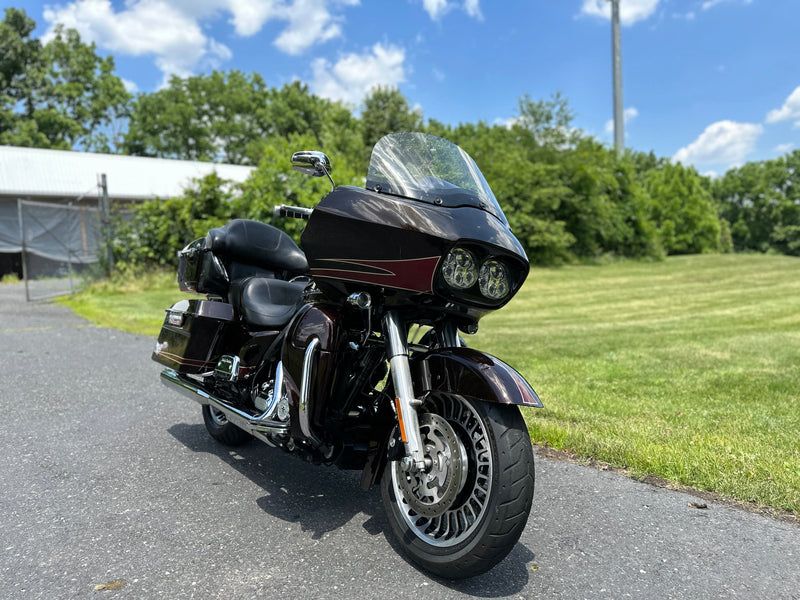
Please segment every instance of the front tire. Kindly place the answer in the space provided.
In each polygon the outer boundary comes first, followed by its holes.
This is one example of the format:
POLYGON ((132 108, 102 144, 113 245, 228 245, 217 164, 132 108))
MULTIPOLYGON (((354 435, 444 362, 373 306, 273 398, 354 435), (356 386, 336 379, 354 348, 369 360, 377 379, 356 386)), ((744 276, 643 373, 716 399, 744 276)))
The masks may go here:
POLYGON ((524 530, 531 507, 534 488, 534 465, 532 448, 524 421, 517 406, 490 404, 455 395, 439 395, 428 398, 418 411, 422 437, 426 455, 432 458, 433 465, 428 473, 410 474, 402 470, 400 461, 388 462, 382 477, 382 496, 393 534, 409 557, 422 568, 445 578, 466 578, 486 572, 503 559, 511 550, 524 530))
POLYGON ((202 411, 203 419, 208 433, 216 440, 225 445, 234 447, 243 445, 249 442, 253 439, 251 435, 228 421, 224 414, 208 405, 202 405, 202 411))

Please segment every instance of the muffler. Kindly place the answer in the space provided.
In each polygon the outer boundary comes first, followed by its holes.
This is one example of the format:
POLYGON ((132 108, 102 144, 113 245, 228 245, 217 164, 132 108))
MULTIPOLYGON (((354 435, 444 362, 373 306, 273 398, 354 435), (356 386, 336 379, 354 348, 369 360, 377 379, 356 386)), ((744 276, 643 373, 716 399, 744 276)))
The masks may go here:
POLYGON ((267 436, 285 437, 289 435, 290 428, 288 423, 265 419, 266 414, 259 416, 255 416, 234 407, 222 400, 215 397, 192 382, 180 377, 176 371, 168 368, 161 371, 161 381, 168 387, 197 402, 202 405, 208 405, 224 414, 228 421, 268 444, 274 445, 274 441, 267 436))

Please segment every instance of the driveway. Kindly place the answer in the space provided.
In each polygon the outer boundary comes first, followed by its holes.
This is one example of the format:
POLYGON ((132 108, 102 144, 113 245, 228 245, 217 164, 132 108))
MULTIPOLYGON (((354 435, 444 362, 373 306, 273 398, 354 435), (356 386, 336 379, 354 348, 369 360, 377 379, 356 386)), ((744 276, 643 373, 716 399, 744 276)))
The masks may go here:
POLYGON ((56 304, 26 303, 22 286, 0 284, 0 427, 4 460, 0 462, 0 598, 320 598, 538 598, 542 599, 625 598, 760 598, 800 600, 800 526, 712 502, 702 511, 687 505, 697 498, 635 482, 618 474, 537 456, 536 492, 532 514, 522 538, 506 560, 487 574, 461 583, 435 579, 415 569, 392 548, 378 490, 360 491, 357 473, 313 466, 257 442, 233 452, 216 444, 205 432, 199 406, 167 390, 159 382, 157 365, 149 360, 154 340, 93 326, 56 304))

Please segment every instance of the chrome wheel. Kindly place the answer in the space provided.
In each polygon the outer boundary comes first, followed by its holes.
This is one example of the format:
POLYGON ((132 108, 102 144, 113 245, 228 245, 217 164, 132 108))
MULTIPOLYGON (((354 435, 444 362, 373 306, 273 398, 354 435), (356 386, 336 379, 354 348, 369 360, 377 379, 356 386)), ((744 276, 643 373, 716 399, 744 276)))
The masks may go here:
POLYGON ((427 544, 439 547, 453 546, 467 539, 478 526, 490 500, 492 476, 492 450, 483 421, 473 407, 459 396, 429 400, 422 409, 419 420, 426 456, 430 461, 429 471, 412 474, 404 472, 399 462, 392 463, 391 474, 395 500, 399 512, 411 531, 427 544))
POLYGON ((388 461, 381 482, 382 496, 393 535, 401 548, 419 566, 440 576, 451 578, 473 577, 485 572, 505 557, 517 542, 525 526, 532 502, 534 483, 534 469, 532 447, 522 415, 516 406, 486 403, 474 398, 445 393, 427 396, 418 413, 427 469, 423 474, 403 471, 403 461, 388 461))

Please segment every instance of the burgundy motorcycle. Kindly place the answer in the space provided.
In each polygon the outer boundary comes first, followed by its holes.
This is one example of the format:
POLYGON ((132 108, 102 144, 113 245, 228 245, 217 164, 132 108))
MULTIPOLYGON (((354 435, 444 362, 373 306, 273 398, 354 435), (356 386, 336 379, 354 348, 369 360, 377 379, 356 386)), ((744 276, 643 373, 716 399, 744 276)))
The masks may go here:
MULTIPOLYGON (((152 358, 166 367, 160 375, 163 383, 202 404, 203 419, 210 435, 225 445, 240 445, 255 438, 318 463, 362 471, 363 489, 379 483, 392 532, 409 557, 424 569, 447 578, 470 577, 488 571, 510 552, 526 525, 534 490, 534 465, 530 439, 518 406, 542 407, 539 398, 522 376, 503 361, 466 346, 458 332, 476 333, 481 316, 504 306, 520 289, 529 271, 528 260, 481 172, 466 152, 444 139, 421 133, 396 133, 379 140, 372 153, 365 188, 343 186, 333 189, 314 209, 276 206, 276 216, 308 219, 299 248, 287 234, 267 224, 236 218, 180 251, 179 280, 181 290, 207 294, 207 300, 185 299, 169 308, 152 358)), ((293 168, 309 175, 331 177, 330 159, 321 152, 304 151, 292 155, 293 168)))

